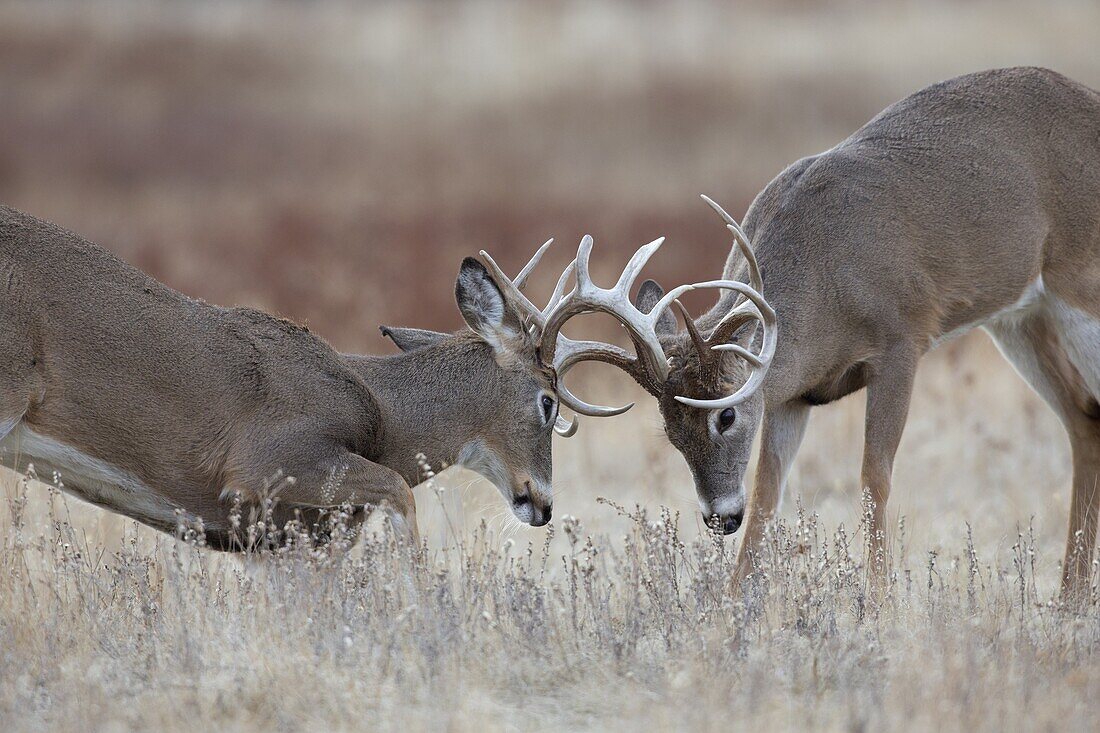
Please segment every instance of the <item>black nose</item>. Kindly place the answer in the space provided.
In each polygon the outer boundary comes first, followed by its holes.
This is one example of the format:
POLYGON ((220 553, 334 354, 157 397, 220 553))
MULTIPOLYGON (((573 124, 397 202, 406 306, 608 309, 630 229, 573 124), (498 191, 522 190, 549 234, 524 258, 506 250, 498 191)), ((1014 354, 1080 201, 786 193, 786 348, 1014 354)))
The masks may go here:
POLYGON ((531 526, 540 527, 545 525, 552 519, 552 503, 548 503, 545 507, 541 507, 535 502, 531 498, 529 494, 514 497, 514 505, 518 508, 530 505, 532 509, 532 513, 531 526))
POLYGON ((708 517, 704 515, 704 519, 708 526, 721 531, 723 535, 729 535, 735 533, 741 526, 743 519, 743 511, 739 513, 721 516, 717 515, 712 515, 708 517))
POLYGON ((727 535, 735 533, 742 524, 743 516, 742 512, 737 514, 729 515, 722 519, 722 527, 723 533, 727 535))
POLYGON ((538 527, 546 525, 552 519, 552 505, 549 504, 545 507, 541 509, 535 504, 534 506, 531 526, 538 527))

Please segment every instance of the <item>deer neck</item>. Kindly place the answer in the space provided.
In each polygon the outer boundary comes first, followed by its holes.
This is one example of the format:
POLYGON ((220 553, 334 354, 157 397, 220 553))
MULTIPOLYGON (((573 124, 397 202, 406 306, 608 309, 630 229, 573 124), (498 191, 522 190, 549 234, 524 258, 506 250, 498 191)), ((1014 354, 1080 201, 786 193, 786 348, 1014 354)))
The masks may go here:
POLYGON ((439 344, 395 355, 381 356, 344 355, 345 363, 364 380, 378 403, 381 414, 381 444, 371 459, 398 472, 412 486, 424 479, 421 455, 434 472, 455 463, 462 448, 475 437, 483 399, 477 394, 478 382, 470 377, 484 367, 485 351, 488 347, 456 336, 439 344))

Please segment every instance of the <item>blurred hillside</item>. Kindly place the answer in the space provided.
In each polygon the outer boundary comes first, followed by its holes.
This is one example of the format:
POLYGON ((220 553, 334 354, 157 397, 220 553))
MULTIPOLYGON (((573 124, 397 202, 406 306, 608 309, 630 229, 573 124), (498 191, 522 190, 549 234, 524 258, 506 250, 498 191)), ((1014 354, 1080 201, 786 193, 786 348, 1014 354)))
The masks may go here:
MULTIPOLYGON (((1041 63, 1100 87, 1099 9, 1094 3, 1050 2, 1039 10, 1003 2, 608 2, 448 2, 270 3, 230 2, 110 2, 6 3, 0 7, 0 200, 84 234, 179 289, 221 304, 254 304, 303 321, 343 349, 385 349, 374 326, 383 322, 452 329, 460 323, 451 298, 459 258, 487 247, 512 270, 549 235, 560 243, 547 271, 566 263, 581 233, 597 237, 597 275, 612 278, 631 249, 661 234, 670 239, 650 271, 667 284, 716 274, 728 247, 721 228, 696 197, 706 191, 738 214, 786 163, 835 144, 885 105, 932 81, 991 66, 1041 63)), ((548 289, 555 273, 546 272, 539 286, 548 289)))

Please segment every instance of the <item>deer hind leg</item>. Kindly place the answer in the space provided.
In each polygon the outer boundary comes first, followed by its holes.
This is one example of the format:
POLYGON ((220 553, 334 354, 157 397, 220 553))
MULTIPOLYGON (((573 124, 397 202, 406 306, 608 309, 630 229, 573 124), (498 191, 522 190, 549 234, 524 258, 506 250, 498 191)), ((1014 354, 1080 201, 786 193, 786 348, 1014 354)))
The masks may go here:
POLYGON ((23 412, 16 409, 5 409, 4 404, 7 401, 0 395, 0 445, 2 445, 4 440, 20 422, 23 416, 23 412))
POLYGON ((882 574, 887 568, 886 556, 888 527, 886 521, 886 508, 891 486, 894 459, 906 424, 915 374, 920 352, 906 343, 891 349, 875 363, 872 376, 867 385, 864 450, 861 472, 861 487, 871 502, 869 533, 872 571, 882 574))
POLYGON ((804 403, 794 403, 766 410, 763 421, 760 452, 753 489, 749 497, 743 533, 738 551, 733 580, 735 586, 752 571, 753 555, 759 550, 766 522, 775 515, 781 500, 787 477, 804 434, 811 407, 804 403))
POLYGON ((1100 405, 1096 402, 1100 395, 1100 318, 1070 305, 1052 296, 1050 310, 1057 329, 1064 360, 1068 362, 1065 368, 1075 407, 1070 433, 1073 455, 1073 485, 1069 534, 1063 576, 1063 590, 1066 595, 1081 596, 1088 590, 1095 550, 1098 511, 1100 507, 1100 405))
POLYGON ((19 471, 20 447, 18 437, 19 432, 14 430, 22 421, 29 407, 29 401, 26 395, 26 390, 18 386, 14 387, 6 380, 0 380, 0 465, 19 471))
POLYGON ((1100 507, 1100 406, 1090 382, 1095 382, 1100 364, 1100 342, 1092 342, 1092 361, 1085 359, 1090 345, 1082 340, 1089 332, 1080 325, 1067 324, 1054 307, 1048 311, 1038 311, 1025 318, 988 327, 1001 350, 1033 388, 1059 416, 1067 432, 1071 446, 1073 470, 1070 518, 1061 587, 1063 598, 1072 601, 1081 599, 1088 589, 1095 549, 1098 511, 1100 507))
POLYGON ((22 420, 30 407, 33 396, 40 392, 38 376, 35 372, 35 361, 30 349, 10 349, 11 353, 6 354, 0 362, 0 444, 22 420))

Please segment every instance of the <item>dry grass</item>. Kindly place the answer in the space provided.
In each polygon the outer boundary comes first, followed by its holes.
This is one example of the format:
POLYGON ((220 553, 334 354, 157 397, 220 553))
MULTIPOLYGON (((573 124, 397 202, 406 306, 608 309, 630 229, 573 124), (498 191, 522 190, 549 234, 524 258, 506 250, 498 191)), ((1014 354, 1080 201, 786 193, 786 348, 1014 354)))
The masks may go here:
POLYGON ((164 729, 284 730, 395 729, 505 730, 596 729, 636 725, 652 729, 822 729, 1089 730, 1100 711, 1100 605, 1072 615, 1053 603, 1066 515, 1067 455, 1057 424, 981 339, 936 353, 922 371, 912 422, 903 444, 893 508, 904 517, 894 538, 890 590, 884 600, 868 591, 860 510, 854 490, 860 400, 819 409, 797 468, 782 524, 773 532, 758 584, 743 596, 726 592, 734 544, 711 537, 699 526, 686 470, 653 429, 652 405, 626 419, 586 422, 580 438, 556 445, 560 517, 546 533, 504 518, 496 491, 470 474, 452 471, 416 491, 429 551, 418 564, 393 544, 382 523, 353 550, 244 558, 200 550, 58 494, 45 485, 4 479, 7 507, 0 509, 0 714, 7 730, 164 729))
MULTIPOLYGON (((0 722, 2 730, 608 729, 823 729, 1090 730, 1100 718, 1100 611, 1095 603, 1078 616, 1053 605, 1068 511, 1069 449, 1056 420, 1001 360, 988 340, 976 334, 938 351, 922 367, 890 504, 899 521, 886 599, 867 594, 857 486, 862 397, 816 411, 760 581, 743 597, 725 591, 734 542, 717 542, 700 526, 688 470, 660 434, 655 406, 643 394, 628 417, 584 423, 578 438, 555 443, 556 519, 551 533, 515 525, 490 485, 455 470, 416 490, 427 555, 415 564, 380 530, 353 551, 240 558, 199 550, 5 473, 0 484, 0 722)), ((489 243, 510 265, 549 232, 567 241, 590 229, 608 254, 600 266, 614 271, 624 251, 661 233, 678 249, 653 265, 668 283, 714 274, 725 251, 694 195, 707 190, 739 209, 787 162, 831 145, 887 103, 926 83, 976 68, 1019 63, 1047 64, 1100 88, 1096 5, 1089 3, 878 3, 554 2, 518 5, 471 0, 460 3, 6 3, 0 6, 0 200, 83 232, 186 292, 225 304, 254 303, 306 321, 342 348, 376 348, 375 322, 441 327, 457 324, 449 287, 459 258, 489 243)), ((618 381, 591 384, 596 393, 630 389, 618 381)))

